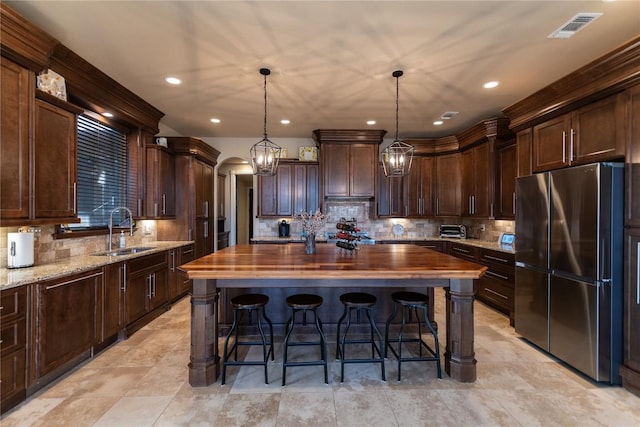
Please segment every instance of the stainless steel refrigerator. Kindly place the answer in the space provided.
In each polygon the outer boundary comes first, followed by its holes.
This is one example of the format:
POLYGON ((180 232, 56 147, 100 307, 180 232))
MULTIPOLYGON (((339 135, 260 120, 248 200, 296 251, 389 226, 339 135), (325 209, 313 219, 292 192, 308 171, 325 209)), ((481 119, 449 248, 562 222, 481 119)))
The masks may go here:
POLYGON ((624 168, 622 163, 599 163, 564 169, 518 178, 516 189, 516 270, 515 297, 515 330, 525 338, 546 351, 597 381, 620 384, 619 367, 622 361, 623 282, 623 238, 624 168))

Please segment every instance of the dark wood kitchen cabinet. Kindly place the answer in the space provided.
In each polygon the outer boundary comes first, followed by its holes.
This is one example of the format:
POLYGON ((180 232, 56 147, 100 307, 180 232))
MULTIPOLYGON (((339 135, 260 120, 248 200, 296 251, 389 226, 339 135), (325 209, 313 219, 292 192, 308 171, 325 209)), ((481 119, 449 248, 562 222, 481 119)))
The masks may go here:
POLYGON ((291 216, 296 213, 305 212, 315 212, 319 205, 319 168, 318 163, 281 160, 275 176, 258 176, 258 183, 259 200, 258 211, 258 217, 276 217, 291 216))
POLYGON ((496 200, 495 219, 507 219, 511 220, 515 218, 515 214, 516 196, 515 192, 517 175, 517 146, 513 141, 496 149, 496 187, 495 191, 496 195, 496 200))
POLYGON ((186 137, 167 137, 169 147, 174 153, 176 175, 175 179, 176 197, 175 207, 176 211, 175 220, 165 221, 158 221, 158 240, 194 241, 195 247, 195 257, 199 258, 213 252, 216 236, 214 232, 214 216, 216 207, 214 205, 214 179, 218 179, 214 172, 214 168, 220 153, 212 147, 198 139, 186 137))
POLYGON ((517 177, 527 176, 532 174, 532 128, 528 128, 522 131, 521 131, 516 134, 517 169, 517 177))
POLYGON ((30 135, 30 113, 33 103, 35 82, 33 73, 4 57, 0 57, 0 83, 1 87, 0 96, 0 148, 0 218, 4 222, 14 220, 20 221, 29 219, 30 212, 29 205, 29 193, 30 135))
POLYGON ((49 281, 38 282, 34 288, 34 332, 32 344, 33 363, 30 370, 33 376, 30 383, 37 388, 70 367, 74 363, 91 356, 91 349, 100 339, 102 309, 103 269, 96 269, 49 281))
POLYGON ((160 314, 168 308, 168 278, 169 272, 168 251, 143 256, 127 261, 126 284, 124 294, 124 323, 127 329, 127 335, 138 329, 152 318, 160 314))
POLYGON ((388 177, 385 175, 383 167, 381 163, 378 168, 378 179, 377 188, 378 190, 376 200, 378 217, 396 217, 405 216, 405 208, 403 184, 403 177, 388 177))
POLYGON ((636 85, 627 91, 627 111, 628 135, 626 145, 626 154, 625 169, 626 177, 625 212, 625 224, 629 227, 640 227, 640 85, 636 85))
POLYGON ((103 342, 116 335, 122 330, 124 325, 123 308, 123 293, 125 289, 126 279, 126 262, 117 262, 103 267, 104 275, 103 308, 102 332, 100 341, 103 342))
POLYGON ((404 203, 406 211, 406 216, 418 218, 425 217, 430 217, 434 215, 433 206, 434 182, 435 184, 434 174, 436 161, 434 157, 419 156, 415 156, 412 162, 412 166, 409 175, 403 179, 405 184, 404 193, 405 198, 404 203))
POLYGON ((376 195, 376 182, 378 170, 378 153, 380 144, 386 131, 382 130, 329 130, 319 129, 313 131, 313 137, 320 149, 320 164, 323 180, 322 184, 324 198, 365 198, 374 199, 376 195))
POLYGON ((28 287, 24 286, 0 291, 0 414, 6 412, 26 398, 26 327, 28 287))
POLYGON ((472 148, 462 151, 461 156, 462 188, 462 216, 486 218, 493 217, 492 207, 493 203, 492 199, 493 191, 491 191, 493 172, 492 167, 493 163, 491 158, 492 152, 490 143, 483 143, 472 148))
POLYGON ((181 271, 178 267, 183 264, 190 262, 194 259, 194 249, 193 245, 189 245, 172 249, 168 253, 169 258, 168 293, 169 301, 177 301, 188 293, 190 289, 190 281, 185 272, 181 271))
POLYGON ((566 166, 618 159, 624 157, 625 137, 625 93, 618 93, 537 125, 533 127, 532 153, 533 157, 533 172, 538 172, 561 168, 566 166))
POLYGON ((173 153, 166 148, 158 145, 146 145, 146 182, 147 186, 146 195, 146 204, 145 213, 147 218, 164 219, 175 217, 175 164, 173 153))
POLYGON ((1 166, 0 215, 3 225, 17 225, 49 223, 68 223, 79 222, 76 212, 77 156, 76 118, 82 109, 46 93, 34 89, 35 83, 33 73, 3 57, 1 62, 2 82, 1 104, 2 112, 2 122, 0 151, 2 155, 1 166))
POLYGON ((510 323, 513 327, 514 321, 515 268, 515 257, 513 253, 507 253, 484 248, 478 248, 477 261, 488 268, 484 276, 477 280, 476 289, 478 299, 494 307, 510 316, 510 323))
POLYGON ((438 156, 436 156, 436 197, 435 216, 460 216, 461 212, 461 192, 460 153, 454 153, 438 156))
POLYGON ((637 326, 640 325, 640 229, 636 228, 626 230, 626 250, 624 304, 624 320, 623 331, 624 351, 623 355, 624 363, 620 370, 623 386, 634 393, 640 396, 640 328, 637 326))

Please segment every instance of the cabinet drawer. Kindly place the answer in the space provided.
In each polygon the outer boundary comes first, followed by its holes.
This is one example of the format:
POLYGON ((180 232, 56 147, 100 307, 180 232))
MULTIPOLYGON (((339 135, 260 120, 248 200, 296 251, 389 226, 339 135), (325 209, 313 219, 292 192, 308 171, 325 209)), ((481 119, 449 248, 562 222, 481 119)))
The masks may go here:
POLYGON ((3 356, 26 346, 26 319, 21 319, 21 320, 9 322, 2 322, 0 330, 0 355, 3 356))
POLYGON ((450 254, 456 257, 466 259, 472 261, 477 261, 477 248, 470 246, 462 244, 451 242, 450 245, 450 254))
POLYGON ((483 265, 492 266, 501 266, 509 268, 514 268, 514 263, 515 259, 514 254, 506 253, 498 251, 487 249, 481 249, 480 254, 479 260, 483 265))
POLYGON ((158 266, 168 263, 167 256, 167 251, 166 251, 148 255, 142 257, 133 259, 128 262, 130 275, 142 271, 146 269, 154 269, 158 266))
POLYGON ((492 266, 487 266, 490 268, 485 272, 485 276, 489 279, 503 282, 507 285, 513 288, 515 281, 515 268, 496 268, 492 266))
POLYGON ((444 242, 440 241, 425 241, 423 242, 416 242, 415 244, 419 246, 434 250, 440 252, 444 252, 444 242))
POLYGON ((487 301, 505 309, 511 311, 513 310, 514 292, 513 286, 508 284, 501 280, 493 280, 487 274, 478 280, 477 285, 477 289, 478 295, 483 301, 487 301))
POLYGON ((20 349, 20 350, 0 357, 0 413, 4 413, 25 399, 26 381, 26 375, 25 371, 26 361, 26 349, 20 349))
POLYGON ((20 287, 11 289, 0 292, 0 324, 23 317, 26 315, 26 307, 27 287, 20 287))

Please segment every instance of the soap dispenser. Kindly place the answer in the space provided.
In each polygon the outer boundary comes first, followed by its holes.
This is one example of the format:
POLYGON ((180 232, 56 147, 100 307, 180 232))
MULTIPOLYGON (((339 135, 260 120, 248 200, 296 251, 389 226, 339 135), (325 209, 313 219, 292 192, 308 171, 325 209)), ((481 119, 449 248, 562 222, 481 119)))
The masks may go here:
POLYGON ((119 243, 119 247, 122 249, 124 249, 126 245, 126 243, 124 231, 122 231, 120 232, 119 243))

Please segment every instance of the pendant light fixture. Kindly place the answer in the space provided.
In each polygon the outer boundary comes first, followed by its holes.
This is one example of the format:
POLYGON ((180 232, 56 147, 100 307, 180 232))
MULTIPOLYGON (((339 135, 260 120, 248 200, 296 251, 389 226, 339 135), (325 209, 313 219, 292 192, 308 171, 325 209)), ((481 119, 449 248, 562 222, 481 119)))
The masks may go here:
POLYGON ((402 141, 398 137, 399 88, 399 79, 403 74, 403 70, 397 70, 392 73, 392 77, 396 78, 396 129, 394 142, 385 148, 381 154, 381 160, 383 164, 384 172, 387 177, 400 177, 408 175, 411 167, 414 150, 413 146, 402 141))
POLYGON ((260 74, 264 76, 264 130, 263 139, 252 146, 250 150, 251 162, 254 175, 261 175, 272 176, 276 174, 277 169, 281 153, 281 147, 269 140, 267 136, 267 77, 272 72, 267 68, 260 68, 260 74))

